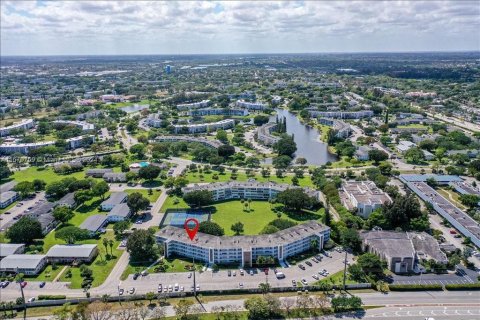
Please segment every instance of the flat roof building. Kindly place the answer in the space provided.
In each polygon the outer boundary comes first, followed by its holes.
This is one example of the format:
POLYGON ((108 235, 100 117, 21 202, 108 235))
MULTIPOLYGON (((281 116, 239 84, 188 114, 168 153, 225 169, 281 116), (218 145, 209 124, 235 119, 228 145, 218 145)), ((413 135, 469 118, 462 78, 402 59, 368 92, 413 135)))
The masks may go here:
POLYGON ((90 232, 90 234, 94 234, 98 232, 101 232, 101 230, 107 223, 107 216, 102 214, 98 214, 96 215, 92 215, 83 221, 79 227, 81 229, 82 229, 86 230, 90 232))
POLYGON ((13 254, 19 254, 23 253, 25 248, 25 244, 4 243, 0 243, 0 259, 13 254))
POLYGON ((98 249, 96 244, 79 244, 63 245, 57 244, 50 248, 46 255, 49 262, 65 263, 78 262, 91 263, 98 253, 98 249))
POLYGON ((266 104, 259 102, 247 102, 243 100, 237 100, 236 105, 238 107, 245 108, 249 110, 264 110, 267 106, 266 104))
POLYGON ((113 171, 113 169, 107 168, 103 169, 88 169, 86 172, 86 176, 89 177, 101 178, 106 173, 112 173, 113 171))
POLYGON ((0 272, 13 273, 22 273, 26 275, 36 275, 44 269, 47 264, 47 259, 46 255, 15 254, 7 256, 0 261, 0 272))
POLYGON ((179 134, 189 134, 202 133, 206 132, 215 131, 219 129, 229 129, 235 126, 235 119, 226 119, 221 121, 206 123, 189 124, 183 125, 179 125, 177 124, 173 125, 174 133, 179 134))
POLYGON ((273 131, 277 128, 277 124, 273 122, 269 122, 261 126, 256 130, 257 136, 257 141, 258 141, 267 146, 270 146, 276 143, 280 140, 280 137, 278 136, 273 135, 272 132, 273 131))
POLYGON ((219 201, 233 199, 243 199, 266 200, 275 198, 277 194, 288 189, 299 188, 303 189, 308 195, 318 200, 319 198, 319 192, 314 189, 297 187, 287 184, 278 184, 274 182, 266 182, 248 181, 244 182, 232 181, 227 182, 220 182, 201 185, 196 185, 189 187, 182 188, 183 194, 198 190, 207 190, 212 192, 213 201, 219 201))
POLYGON ((70 208, 74 208, 75 204, 74 194, 75 193, 72 192, 68 193, 55 203, 59 206, 65 206, 70 208))
POLYGON ((243 266, 251 267, 260 256, 269 256, 280 261, 282 261, 289 257, 311 249, 313 240, 317 241, 316 242, 317 249, 321 250, 330 237, 330 228, 323 225, 315 221, 310 221, 269 235, 247 236, 215 236, 202 233, 197 233, 193 241, 188 237, 183 228, 168 226, 162 229, 156 233, 157 242, 165 244, 165 256, 178 255, 191 258, 211 264, 232 264, 237 263, 243 266))
POLYGON ((121 203, 114 206, 107 215, 107 220, 110 222, 122 221, 126 220, 130 217, 131 213, 130 209, 126 203, 121 203))
POLYGON ((32 119, 26 119, 19 122, 9 126, 0 128, 0 137, 8 136, 12 130, 27 130, 34 127, 36 122, 32 119))
POLYGON ((389 195, 377 187, 373 181, 343 181, 340 193, 340 197, 342 201, 342 204, 350 210, 357 209, 357 213, 364 218, 368 218, 371 213, 385 204, 390 204, 392 200, 389 195))
POLYGON ((7 207, 13 203, 18 199, 19 199, 19 195, 17 192, 13 191, 8 191, 4 192, 0 192, 0 208, 2 208, 2 209, 7 207))
POLYGON ((120 173, 112 172, 108 172, 103 175, 103 179, 107 182, 126 182, 127 180, 126 173, 124 172, 118 172, 120 173))

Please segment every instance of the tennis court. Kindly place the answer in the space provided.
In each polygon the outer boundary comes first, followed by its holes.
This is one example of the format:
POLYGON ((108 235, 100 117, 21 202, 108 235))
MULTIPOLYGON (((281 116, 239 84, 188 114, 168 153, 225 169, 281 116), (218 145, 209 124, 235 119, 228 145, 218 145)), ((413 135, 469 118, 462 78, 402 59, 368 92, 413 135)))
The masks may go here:
POLYGON ((163 226, 168 225, 180 227, 183 227, 186 220, 192 218, 196 219, 199 223, 205 221, 207 221, 209 217, 209 213, 204 211, 195 211, 167 211, 164 219, 162 224, 163 226))

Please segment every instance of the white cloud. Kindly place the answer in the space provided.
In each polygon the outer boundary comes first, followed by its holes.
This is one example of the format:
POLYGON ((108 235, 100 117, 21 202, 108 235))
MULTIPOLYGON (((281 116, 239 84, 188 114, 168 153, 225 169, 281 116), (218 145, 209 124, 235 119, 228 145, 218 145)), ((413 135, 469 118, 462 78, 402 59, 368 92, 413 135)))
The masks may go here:
POLYGON ((351 40, 355 38, 355 51, 444 50, 479 50, 480 7, 476 1, 350 1, 346 2, 330 1, 283 1, 275 2, 253 1, 181 1, 177 2, 139 1, 1 1, 1 54, 89 54, 134 53, 179 53, 254 52, 258 50, 291 52, 314 51, 343 51, 352 50, 351 40), (399 40, 392 46, 392 37, 399 40))

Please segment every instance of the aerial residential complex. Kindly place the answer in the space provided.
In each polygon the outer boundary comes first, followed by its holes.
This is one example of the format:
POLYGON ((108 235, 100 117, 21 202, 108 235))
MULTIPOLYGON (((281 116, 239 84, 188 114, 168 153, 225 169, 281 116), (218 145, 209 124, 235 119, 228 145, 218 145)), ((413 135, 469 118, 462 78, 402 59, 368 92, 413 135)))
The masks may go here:
POLYGON ((177 105, 177 109, 180 111, 188 110, 193 109, 204 108, 208 107, 211 103, 211 101, 209 100, 203 100, 199 102, 185 104, 181 104, 177 105))
POLYGON ((389 195, 377 187, 373 181, 343 181, 340 192, 340 196, 342 200, 342 204, 349 209, 356 209, 359 215, 366 218, 375 210, 381 207, 385 204, 390 204, 392 200, 389 195))
POLYGON ((223 145, 223 143, 217 140, 212 140, 200 137, 177 136, 176 136, 171 135, 173 136, 160 136, 155 138, 155 141, 160 142, 184 142, 199 143, 205 146, 217 149, 221 146, 223 145))
POLYGON ((339 138, 345 138, 349 137, 352 131, 350 125, 342 121, 332 119, 324 118, 319 118, 318 121, 321 124, 329 126, 335 131, 335 136, 339 138))
MULTIPOLYGON (((25 143, 8 143, 0 144, 0 154, 6 154, 6 155, 15 153, 28 154, 29 151, 43 147, 55 145, 56 141, 43 141, 45 142, 25 143)), ((94 142, 95 138, 93 135, 88 135, 86 136, 81 136, 65 139, 68 149, 75 149, 90 143, 94 142)))
POLYGON ((270 146, 274 144, 279 141, 280 137, 272 135, 272 131, 276 130, 277 124, 273 122, 270 122, 263 125, 259 128, 256 130, 257 140, 263 144, 267 146, 270 146))
POLYGON ((454 205, 426 183, 428 178, 433 178, 439 184, 447 185, 451 183, 461 182, 463 181, 459 176, 441 175, 425 175, 405 174, 400 176, 400 180, 404 183, 424 201, 430 203, 437 212, 465 236, 470 238, 473 243, 480 248, 480 224, 469 215, 454 205))
POLYGON ((157 242, 164 244, 166 257, 177 255, 190 258, 210 264, 231 264, 238 263, 242 266, 251 267, 260 256, 269 256, 281 261, 291 256, 301 253, 310 249, 314 246, 321 250, 330 237, 330 228, 323 225, 315 221, 311 221, 268 235, 226 237, 228 236, 214 236, 202 233, 198 233, 192 242, 183 229, 171 226, 167 226, 156 233, 157 242))
POLYGON ((248 110, 244 109, 236 109, 212 108, 208 108, 206 109, 202 109, 192 110, 187 113, 191 116, 198 116, 215 115, 236 116, 246 116, 249 114, 248 110))
POLYGON ((173 125, 174 129, 174 133, 178 134, 181 133, 186 133, 190 134, 201 133, 212 131, 215 131, 219 129, 229 129, 235 126, 235 119, 226 119, 216 122, 196 124, 178 125, 173 125))
MULTIPOLYGON (((278 184, 274 182, 264 182, 250 181, 244 182, 231 181, 227 182, 222 182, 212 183, 205 185, 197 185, 190 187, 186 187, 181 190, 185 193, 187 193, 198 190, 207 190, 212 192, 213 201, 220 201, 232 199, 241 199, 266 200, 275 198, 277 194, 290 188, 299 188, 301 187, 296 187, 286 184, 278 184)), ((302 188, 309 196, 319 200, 319 192, 309 188, 302 188)))
POLYGON ((266 104, 259 102, 248 102, 243 100, 239 100, 236 102, 236 106, 238 107, 245 108, 249 110, 264 110, 267 106, 266 104))
POLYGON ((35 121, 32 119, 24 119, 24 120, 9 126, 0 128, 0 137, 8 136, 12 130, 27 130, 33 128, 35 125, 35 121))
POLYGON ((322 111, 309 109, 308 111, 309 111, 311 117, 320 118, 326 118, 349 119, 356 119, 367 118, 372 117, 374 113, 370 110, 354 111, 322 111))
POLYGON ((78 127, 84 131, 94 130, 95 126, 92 124, 82 121, 76 121, 60 120, 56 120, 52 122, 55 124, 60 124, 77 126, 78 127))

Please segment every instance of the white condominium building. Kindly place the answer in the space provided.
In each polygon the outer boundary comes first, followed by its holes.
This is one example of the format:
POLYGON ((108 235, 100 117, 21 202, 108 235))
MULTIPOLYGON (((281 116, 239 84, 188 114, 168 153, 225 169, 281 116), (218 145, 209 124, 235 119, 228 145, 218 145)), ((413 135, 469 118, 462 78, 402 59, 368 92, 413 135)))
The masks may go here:
POLYGON ((259 102, 247 102, 243 100, 237 100, 236 102, 236 106, 238 107, 245 108, 249 110, 264 110, 267 106, 266 104, 259 102))
POLYGON ((84 131, 94 130, 94 125, 83 121, 77 121, 61 120, 57 120, 52 122, 55 124, 58 124, 73 125, 78 127, 84 131))
POLYGON ((161 114, 156 113, 158 114, 149 114, 146 120, 147 125, 151 127, 157 128, 161 127, 162 120, 161 115, 161 114))
POLYGON ((371 181, 346 181, 342 183, 342 188, 340 191, 340 195, 342 202, 342 204, 350 210, 356 208, 359 215, 367 219, 371 213, 385 204, 390 204, 392 200, 389 195, 380 189, 371 181))
POLYGON ((321 250, 330 237, 330 228, 315 221, 308 222, 279 231, 273 234, 253 236, 236 236, 232 237, 224 236, 215 236, 202 233, 198 233, 192 241, 187 235, 183 228, 168 226, 162 229, 156 233, 157 242, 165 244, 165 256, 178 255, 191 258, 211 264, 232 264, 237 263, 242 266, 251 267, 260 256, 269 256, 280 261, 308 250, 314 247, 321 250))
POLYGON ((197 116, 216 115, 237 116, 245 116, 249 114, 248 110, 242 109, 234 109, 214 108, 208 108, 204 109, 199 109, 190 111, 187 113, 191 116, 197 116))
POLYGON ((32 119, 26 119, 14 124, 6 127, 0 128, 0 137, 8 136, 12 130, 20 129, 27 130, 34 127, 36 122, 32 119))
POLYGON ((256 130, 257 134, 257 140, 263 144, 267 146, 271 146, 279 141, 280 137, 272 135, 272 131, 276 129, 277 125, 276 123, 272 122, 268 123, 266 123, 256 130))
POLYGON ((196 124, 180 125, 173 125, 174 129, 174 133, 178 134, 179 133, 190 133, 188 134, 201 133, 215 131, 219 129, 229 129, 235 126, 235 119, 226 119, 217 122, 205 123, 196 124))
POLYGON ((197 185, 190 187, 186 187, 182 189, 184 194, 194 191, 201 190, 207 190, 212 192, 213 201, 220 201, 232 199, 242 199, 265 200, 276 198, 277 194, 290 188, 301 188, 310 196, 318 200, 319 198, 319 192, 314 189, 297 187, 287 184, 278 184, 274 182, 266 182, 248 181, 244 182, 231 181, 227 182, 220 182, 203 185, 197 185))
POLYGON ((177 105, 177 109, 180 111, 188 110, 193 109, 204 108, 208 107, 211 103, 211 101, 209 100, 203 100, 199 102, 185 104, 181 104, 177 105))
MULTIPOLYGON (((11 154, 15 153, 28 154, 30 150, 38 149, 38 148, 55 145, 55 141, 43 141, 45 142, 25 143, 16 144, 14 143, 6 143, 0 145, 0 154, 11 154)), ((67 144, 67 149, 75 149, 85 145, 85 144, 90 142, 94 142, 94 138, 93 134, 88 136, 81 136, 70 138, 65 140, 67 144)))
POLYGON ((308 112, 309 112, 311 117, 329 118, 348 119, 353 119, 368 118, 373 116, 374 115, 373 111, 369 110, 355 111, 322 111, 309 109, 308 112))
POLYGON ((334 131, 335 130, 336 134, 335 136, 339 138, 345 138, 349 137, 352 131, 350 125, 342 121, 331 119, 323 118, 319 118, 318 121, 319 123, 332 127, 334 131))

